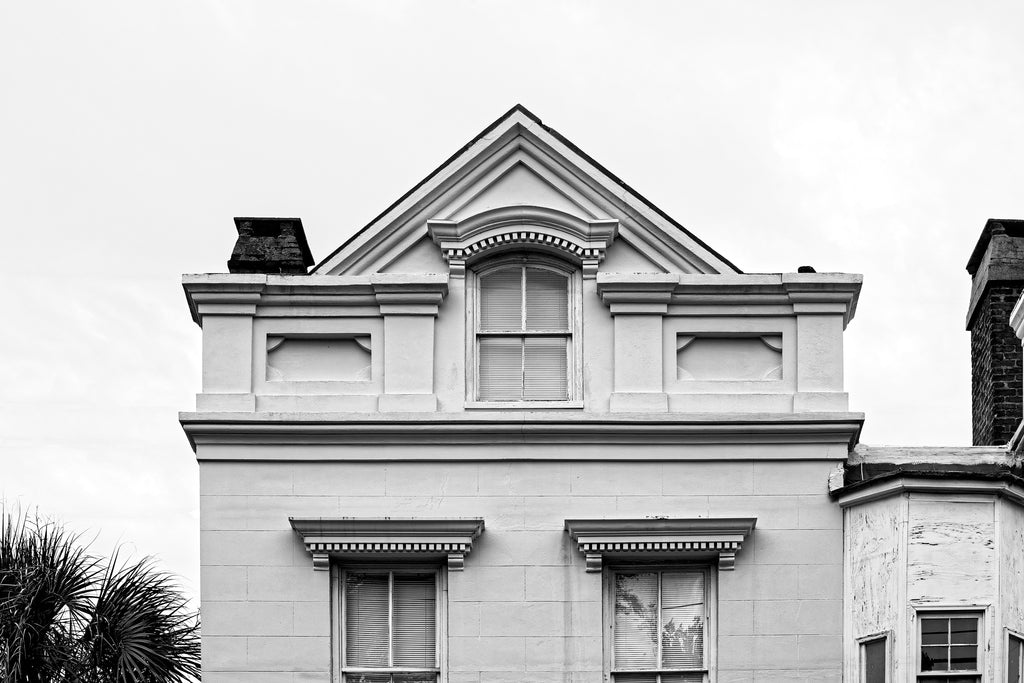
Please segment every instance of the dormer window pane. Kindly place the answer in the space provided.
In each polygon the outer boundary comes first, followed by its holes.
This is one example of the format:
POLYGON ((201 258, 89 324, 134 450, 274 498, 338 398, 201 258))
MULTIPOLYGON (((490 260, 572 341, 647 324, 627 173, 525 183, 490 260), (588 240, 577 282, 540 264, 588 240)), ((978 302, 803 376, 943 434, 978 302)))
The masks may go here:
POLYGON ((568 277, 550 270, 527 267, 525 271, 526 329, 539 330, 553 330, 568 331, 568 277))
POLYGON ((478 351, 480 368, 479 377, 479 389, 481 401, 517 401, 522 399, 522 352, 522 339, 515 337, 484 337, 480 339, 478 351))
POLYGON ((525 340, 524 367, 524 397, 534 400, 567 400, 567 339, 563 337, 530 337, 525 340))
POLYGON ((522 268, 496 270, 482 277, 481 283, 480 330, 523 330, 522 295, 522 268))

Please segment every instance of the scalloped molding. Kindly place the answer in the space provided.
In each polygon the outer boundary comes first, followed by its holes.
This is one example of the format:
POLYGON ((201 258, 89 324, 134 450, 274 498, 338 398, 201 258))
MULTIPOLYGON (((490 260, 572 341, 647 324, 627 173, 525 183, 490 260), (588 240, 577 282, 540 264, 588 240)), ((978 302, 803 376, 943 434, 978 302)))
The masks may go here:
POLYGON ((597 519, 565 520, 565 528, 586 558, 586 572, 601 572, 605 556, 619 557, 650 553, 683 557, 690 553, 717 553, 720 571, 734 570, 736 553, 740 551, 744 541, 756 525, 756 518, 693 518, 689 519, 630 519, 608 520, 597 519))
POLYGON ((534 249, 555 253, 581 266, 584 278, 593 279, 608 247, 617 235, 619 223, 617 219, 586 220, 558 210, 536 206, 516 205, 488 210, 459 221, 443 220, 428 220, 427 226, 428 233, 441 250, 453 278, 464 277, 466 264, 490 252, 513 248, 534 249))
POLYGON ((465 555, 471 551, 473 542, 484 530, 484 519, 478 518, 403 519, 399 518, 289 518, 292 528, 301 536, 307 551, 311 553, 314 571, 328 570, 332 554, 363 555, 396 554, 419 558, 426 556, 446 557, 449 571, 463 571, 465 555))

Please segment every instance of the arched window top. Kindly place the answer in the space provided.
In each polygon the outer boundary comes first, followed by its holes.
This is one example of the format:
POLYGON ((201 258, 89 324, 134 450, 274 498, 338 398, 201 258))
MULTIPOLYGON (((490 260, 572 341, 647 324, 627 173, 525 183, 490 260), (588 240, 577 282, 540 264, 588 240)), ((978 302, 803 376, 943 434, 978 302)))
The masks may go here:
POLYGON ((618 221, 613 219, 588 221, 558 210, 542 207, 517 205, 488 210, 459 221, 439 220, 428 221, 428 232, 441 249, 453 277, 463 277, 467 266, 480 259, 511 250, 548 253, 570 261, 582 270, 584 278, 593 278, 606 250, 617 234, 618 221))

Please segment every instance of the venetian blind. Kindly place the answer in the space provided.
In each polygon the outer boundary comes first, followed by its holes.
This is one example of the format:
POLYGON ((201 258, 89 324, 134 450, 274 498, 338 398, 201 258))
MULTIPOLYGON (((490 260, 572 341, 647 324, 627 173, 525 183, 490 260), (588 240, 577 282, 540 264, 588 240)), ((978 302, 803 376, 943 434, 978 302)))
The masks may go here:
POLYGON ((663 572, 662 576, 661 599, 662 668, 675 669, 695 669, 703 667, 704 655, 704 572, 663 572))
POLYGON ((618 670, 614 677, 616 683, 698 683, 703 680, 703 673, 628 673, 629 670, 700 670, 704 668, 705 601, 705 575, 702 571, 618 572, 614 577, 614 636, 613 669, 618 670))
MULTIPOLYGON (((658 574, 654 572, 622 573, 615 575, 615 596, 613 669, 658 669, 658 574)), ((617 676, 615 680, 625 680, 617 676)))
POLYGON ((522 267, 515 267, 494 271, 481 277, 480 284, 480 331, 518 331, 523 329, 522 308, 522 267))
POLYGON ((526 330, 547 330, 568 331, 568 278, 562 274, 546 269, 527 267, 525 271, 525 288, 526 330))
POLYGON ((567 275, 544 268, 514 265, 485 274, 480 278, 480 305, 478 329, 478 389, 480 399, 485 401, 550 400, 564 400, 568 398, 568 355, 570 334, 569 295, 569 279, 567 275))
POLYGON ((406 667, 432 667, 436 665, 436 591, 434 574, 403 574, 394 574, 393 635, 394 665, 406 667))
POLYGON ((388 631, 389 611, 389 577, 387 573, 347 573, 345 579, 345 601, 346 664, 350 666, 385 667, 389 665, 388 658, 389 635, 388 631))

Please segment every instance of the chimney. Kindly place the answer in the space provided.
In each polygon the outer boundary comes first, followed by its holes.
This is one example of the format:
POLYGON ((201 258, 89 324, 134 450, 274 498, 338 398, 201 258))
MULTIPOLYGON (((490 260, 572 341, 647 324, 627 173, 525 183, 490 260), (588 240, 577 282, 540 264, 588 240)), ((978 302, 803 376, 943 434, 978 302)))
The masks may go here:
POLYGON ((973 445, 1004 445, 1009 443, 1023 417, 1024 357, 1020 341, 1009 324, 1010 314, 1024 289, 1024 220, 989 219, 966 266, 972 277, 972 287, 966 326, 971 335, 973 445))
POLYGON ((234 220, 238 235, 231 257, 227 264, 230 273, 305 274, 314 261, 308 246, 300 218, 276 218, 236 217, 234 220))

